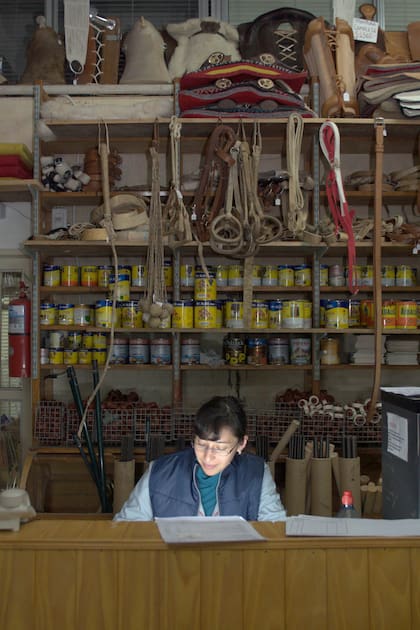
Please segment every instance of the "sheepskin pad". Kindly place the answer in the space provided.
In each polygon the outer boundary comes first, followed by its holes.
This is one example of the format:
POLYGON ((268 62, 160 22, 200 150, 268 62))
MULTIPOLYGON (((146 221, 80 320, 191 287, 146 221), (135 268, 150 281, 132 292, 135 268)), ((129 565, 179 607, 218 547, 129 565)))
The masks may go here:
POLYGON ((41 117, 45 119, 58 120, 93 120, 102 119, 106 120, 113 119, 129 120, 142 119, 153 119, 157 117, 168 117, 174 114, 173 98, 169 96, 140 96, 134 95, 127 97, 71 97, 63 95, 51 98, 42 104, 41 111, 41 117))
POLYGON ((237 29, 230 24, 211 18, 200 19, 192 18, 182 23, 168 24, 166 28, 167 32, 177 41, 177 45, 169 63, 169 73, 172 79, 180 77, 185 73, 197 70, 208 58, 213 52, 220 52, 231 58, 231 61, 239 61, 241 57, 238 46, 239 36, 237 29))

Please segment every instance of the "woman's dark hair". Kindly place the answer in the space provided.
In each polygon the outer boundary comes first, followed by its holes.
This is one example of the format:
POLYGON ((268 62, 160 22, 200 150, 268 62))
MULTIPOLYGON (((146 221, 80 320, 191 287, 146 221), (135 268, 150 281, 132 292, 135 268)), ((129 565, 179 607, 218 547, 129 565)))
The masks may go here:
POLYGON ((246 434, 247 428, 247 421, 245 412, 241 404, 238 399, 232 396, 215 396, 201 406, 197 412, 194 422, 193 431, 198 437, 205 440, 217 441, 223 428, 230 428, 233 434, 241 441, 246 434))

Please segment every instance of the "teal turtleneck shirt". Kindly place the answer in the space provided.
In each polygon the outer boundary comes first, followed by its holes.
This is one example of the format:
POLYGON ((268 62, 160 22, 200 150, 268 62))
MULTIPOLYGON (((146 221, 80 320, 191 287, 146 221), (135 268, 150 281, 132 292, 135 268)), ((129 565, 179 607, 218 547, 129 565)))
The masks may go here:
POLYGON ((201 496, 201 500, 205 515, 208 516, 212 516, 217 501, 216 490, 220 476, 220 473, 210 476, 206 475, 200 466, 197 467, 196 477, 198 488, 201 496))

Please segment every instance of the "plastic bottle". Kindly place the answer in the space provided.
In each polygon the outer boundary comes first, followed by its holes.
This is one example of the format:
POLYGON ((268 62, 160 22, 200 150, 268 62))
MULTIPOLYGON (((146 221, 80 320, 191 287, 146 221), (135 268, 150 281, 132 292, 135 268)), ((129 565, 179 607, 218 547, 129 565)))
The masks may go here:
POLYGON ((359 514, 356 510, 353 504, 353 497, 351 491, 344 491, 341 500, 341 506, 337 514, 337 518, 360 518, 359 514))

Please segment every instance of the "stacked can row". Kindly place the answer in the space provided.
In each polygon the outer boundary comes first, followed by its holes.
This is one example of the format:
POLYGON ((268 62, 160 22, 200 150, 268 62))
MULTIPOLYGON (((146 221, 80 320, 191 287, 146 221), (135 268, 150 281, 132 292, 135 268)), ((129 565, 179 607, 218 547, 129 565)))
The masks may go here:
MULTIPOLYGON (((51 331, 42 341, 41 356, 41 364, 50 364, 54 365, 65 364, 70 365, 75 364, 88 365, 95 359, 99 365, 104 365, 108 356, 110 339, 107 333, 51 331)), ((134 365, 145 364, 164 365, 172 363, 171 338, 162 336, 150 338, 146 337, 126 337, 115 335, 110 360, 110 364, 130 364, 134 365)))
MULTIPOLYGON (((112 320, 117 328, 135 329, 143 327, 142 311, 138 301, 117 302, 113 310, 113 300, 98 300, 95 305, 63 303, 58 305, 44 301, 40 308, 40 324, 48 326, 58 324, 62 326, 95 326, 101 328, 111 328, 112 320)), ((239 329, 244 327, 244 306, 242 300, 226 298, 210 300, 174 300, 172 318, 167 319, 167 328, 187 329, 192 328, 205 329, 226 327, 239 329)), ((307 300, 286 300, 275 299, 251 301, 251 320, 250 327, 255 329, 310 328, 312 324, 312 303, 307 300)))
MULTIPOLYGON (((342 329, 362 327, 373 328, 375 324, 375 306, 374 301, 369 299, 363 300, 352 299, 348 300, 320 300, 320 324, 322 327, 342 329)), ((393 329, 410 330, 420 327, 420 300, 411 299, 398 301, 388 300, 382 302, 382 327, 385 329, 393 329)))
POLYGON ((262 336, 245 337, 231 333, 223 339, 223 357, 226 364, 233 366, 244 364, 253 365, 284 365, 288 364, 297 365, 309 365, 311 362, 311 339, 308 337, 271 337, 268 339, 262 336))

